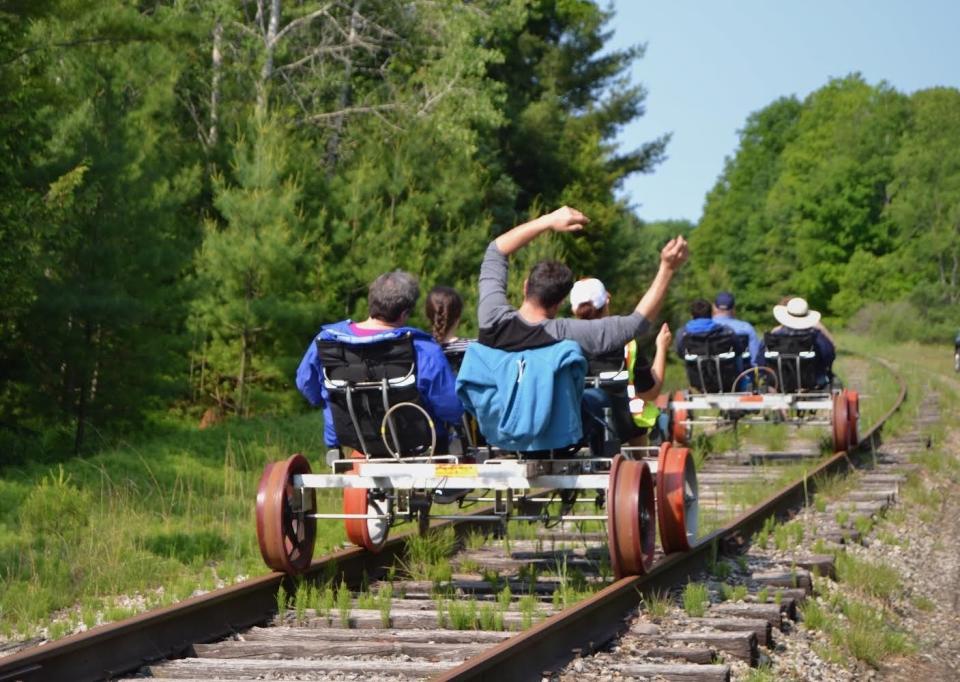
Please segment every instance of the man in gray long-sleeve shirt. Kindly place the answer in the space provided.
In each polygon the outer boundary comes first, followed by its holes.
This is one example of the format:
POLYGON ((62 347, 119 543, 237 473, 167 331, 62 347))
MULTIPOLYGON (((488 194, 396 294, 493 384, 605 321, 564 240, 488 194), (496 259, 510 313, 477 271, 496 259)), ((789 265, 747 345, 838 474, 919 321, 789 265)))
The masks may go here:
POLYGON ((631 314, 623 316, 609 316, 594 320, 560 319, 555 317, 573 285, 573 275, 568 267, 555 261, 542 261, 534 266, 524 283, 524 299, 519 309, 510 305, 507 298, 508 257, 545 231, 570 232, 582 230, 590 220, 577 209, 563 207, 555 211, 514 228, 499 237, 488 246, 480 272, 478 313, 481 343, 503 350, 514 351, 549 345, 563 339, 576 340, 586 354, 595 355, 615 351, 647 329, 660 310, 670 281, 676 271, 688 258, 687 243, 681 235, 673 239, 661 250, 659 270, 652 283, 631 314))

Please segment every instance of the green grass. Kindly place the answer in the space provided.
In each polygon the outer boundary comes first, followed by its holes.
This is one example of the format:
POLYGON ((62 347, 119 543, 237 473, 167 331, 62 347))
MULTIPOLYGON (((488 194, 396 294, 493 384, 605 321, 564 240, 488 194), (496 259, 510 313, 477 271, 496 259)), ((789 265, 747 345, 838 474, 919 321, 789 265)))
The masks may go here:
POLYGON ((894 568, 861 558, 846 552, 838 554, 835 561, 835 566, 838 582, 845 583, 852 589, 863 594, 881 599, 888 600, 892 598, 900 592, 902 588, 900 576, 894 568))
MULTIPOLYGON (((146 609, 177 602, 200 590, 211 590, 244 577, 266 573, 257 544, 254 513, 256 487, 265 462, 284 459, 297 450, 306 453, 317 471, 326 448, 322 445, 322 424, 316 412, 300 416, 233 421, 199 432, 194 424, 167 420, 136 441, 115 444, 90 457, 70 459, 57 466, 30 465, 2 470, 0 489, 0 637, 33 637, 58 612, 74 624, 109 621, 121 614, 112 605, 116 596, 131 596, 146 609)), ((342 523, 319 522, 316 554, 327 552, 344 541, 342 523)), ((318 491, 318 506, 329 511, 340 508, 340 491, 318 491)))
POLYGON ((660 619, 666 616, 669 611, 671 604, 670 596, 668 591, 655 590, 647 594, 642 595, 642 603, 644 608, 652 619, 660 619))
POLYGON ((454 552, 457 546, 457 542, 454 530, 448 527, 439 531, 433 530, 422 536, 411 536, 407 544, 405 557, 402 562, 402 568, 413 580, 425 580, 437 583, 449 581, 452 574, 449 558, 454 552))
POLYGON ((691 582, 686 585, 682 594, 682 602, 684 610, 689 617, 701 617, 705 614, 706 609, 709 605, 709 592, 707 586, 702 583, 695 583, 691 582))

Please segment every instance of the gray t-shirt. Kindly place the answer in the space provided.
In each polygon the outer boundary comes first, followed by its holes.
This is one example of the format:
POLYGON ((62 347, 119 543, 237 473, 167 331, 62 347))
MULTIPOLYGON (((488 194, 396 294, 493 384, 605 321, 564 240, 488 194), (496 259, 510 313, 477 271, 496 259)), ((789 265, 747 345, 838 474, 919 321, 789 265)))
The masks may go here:
POLYGON ((649 323, 644 316, 636 312, 625 316, 608 316, 600 319, 588 320, 557 318, 531 324, 522 319, 515 308, 510 305, 507 298, 508 259, 497 247, 495 242, 491 242, 485 254, 480 273, 478 314, 480 343, 503 350, 514 351, 545 346, 564 339, 575 340, 589 357, 622 349, 625 344, 638 336, 649 327, 649 323))

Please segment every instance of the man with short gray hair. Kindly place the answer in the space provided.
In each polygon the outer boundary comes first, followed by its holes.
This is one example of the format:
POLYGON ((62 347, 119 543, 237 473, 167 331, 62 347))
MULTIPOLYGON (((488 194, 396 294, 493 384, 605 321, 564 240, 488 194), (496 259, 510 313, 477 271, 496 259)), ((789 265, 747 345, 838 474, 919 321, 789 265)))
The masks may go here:
POLYGON ((316 344, 316 339, 335 340, 350 343, 362 338, 366 343, 397 338, 408 333, 412 334, 416 361, 417 387, 426 408, 437 426, 438 444, 446 443, 446 424, 457 424, 462 417, 463 408, 455 392, 455 377, 440 347, 428 332, 405 325, 419 298, 419 284, 414 276, 400 269, 380 275, 368 288, 368 318, 360 323, 347 320, 324 326, 310 344, 297 370, 296 386, 312 405, 324 407, 324 435, 328 447, 339 446, 328 401, 329 396, 323 384, 323 375, 316 344))

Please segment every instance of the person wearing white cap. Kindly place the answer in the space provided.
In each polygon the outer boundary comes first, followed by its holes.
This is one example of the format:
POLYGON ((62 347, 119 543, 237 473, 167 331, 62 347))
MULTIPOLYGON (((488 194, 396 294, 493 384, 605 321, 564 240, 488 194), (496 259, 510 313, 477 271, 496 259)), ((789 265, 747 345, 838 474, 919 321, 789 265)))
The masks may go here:
POLYGON ((821 313, 810 308, 808 303, 805 299, 798 297, 787 297, 781 303, 773 307, 773 315, 780 325, 771 330, 770 334, 775 335, 794 336, 806 334, 813 330, 818 368, 818 383, 825 385, 832 381, 832 365, 836 355, 835 345, 829 333, 821 322, 821 313))
MULTIPOLYGON (((643 438, 656 421, 658 413, 655 402, 660 392, 665 374, 667 353, 671 344, 672 336, 668 323, 663 323, 655 340, 656 351, 653 363, 638 351, 638 341, 632 338, 621 351, 615 350, 608 354, 612 363, 624 363, 630 376, 626 394, 619 396, 611 396, 615 425, 620 439, 634 445, 644 444, 643 438)), ((571 307, 576 319, 589 320, 605 317, 609 314, 610 295, 601 281, 595 278, 584 278, 574 283, 570 296, 571 307)), ((607 356, 598 356, 598 360, 606 360, 607 356)))

